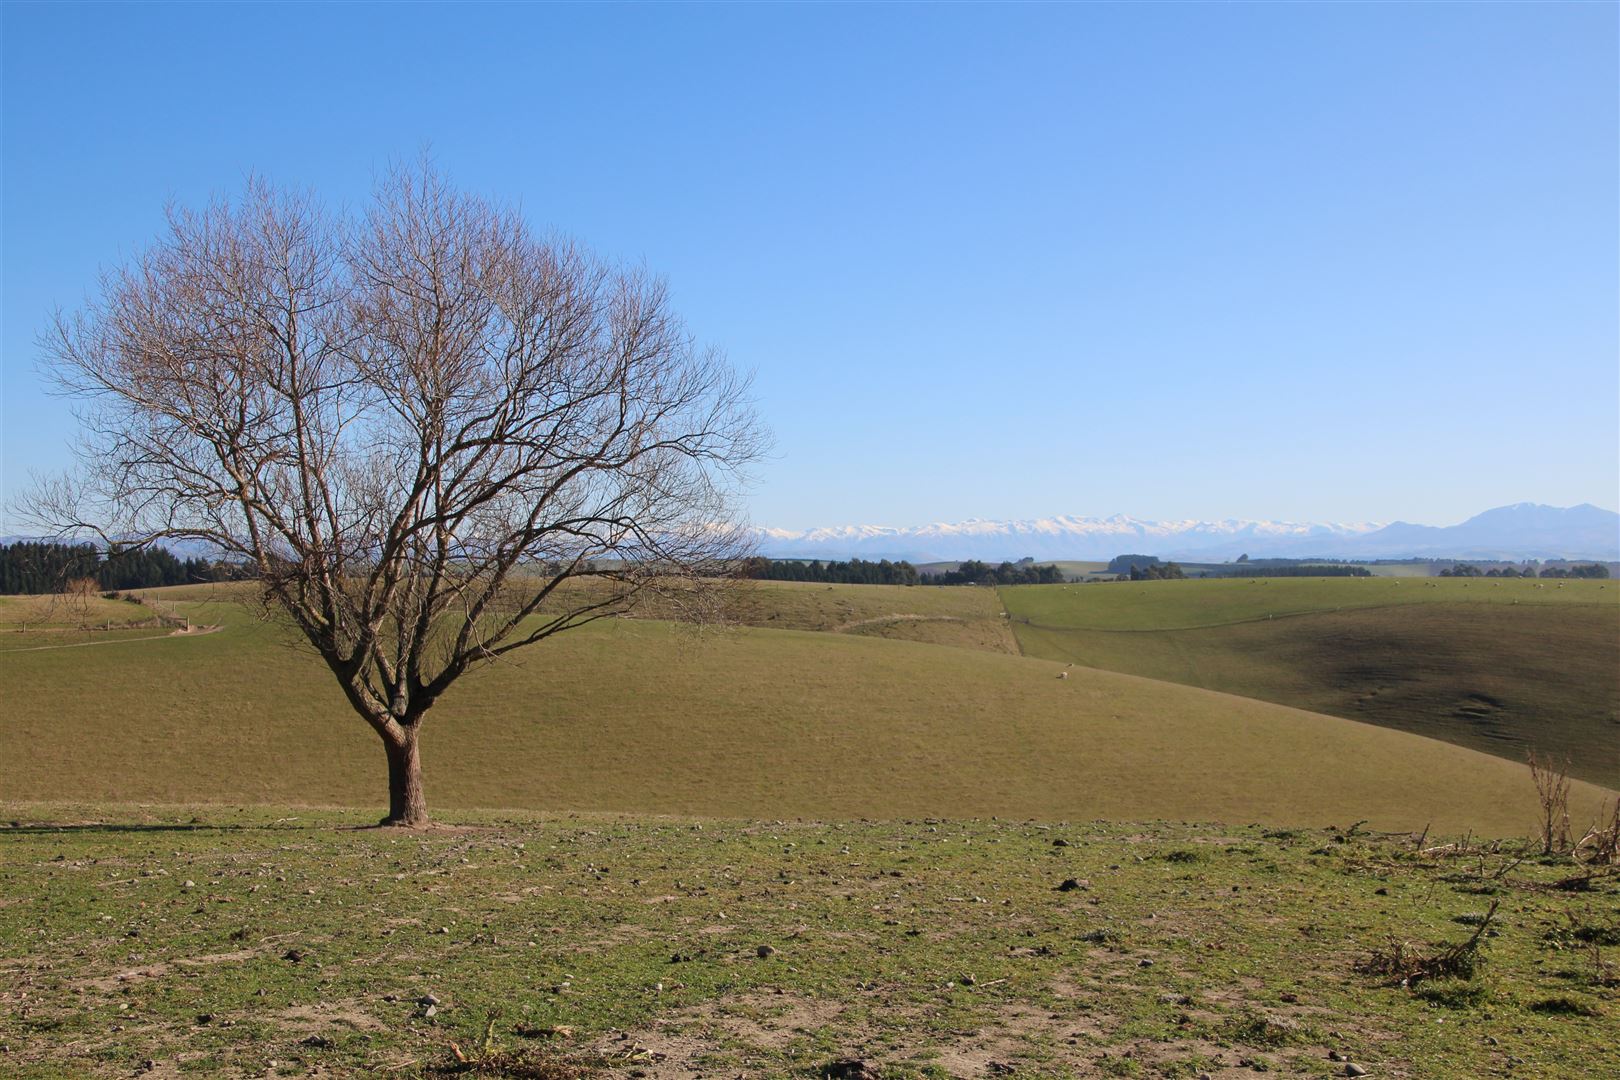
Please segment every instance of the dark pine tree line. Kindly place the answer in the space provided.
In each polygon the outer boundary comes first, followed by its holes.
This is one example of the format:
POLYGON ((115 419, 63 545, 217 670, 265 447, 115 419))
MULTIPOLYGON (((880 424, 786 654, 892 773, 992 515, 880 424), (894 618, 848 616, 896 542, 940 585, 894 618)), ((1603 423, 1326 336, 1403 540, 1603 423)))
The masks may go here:
POLYGON ((1482 570, 1474 564, 1459 563, 1438 572, 1440 577, 1540 578, 1557 579, 1607 579, 1610 575, 1608 567, 1602 563, 1582 564, 1543 568, 1538 572, 1536 568, 1528 565, 1518 569, 1512 566, 1482 570))
POLYGON ((1206 573, 1200 576, 1235 578, 1285 577, 1372 577, 1372 572, 1361 566, 1313 564, 1309 565, 1287 564, 1281 565, 1245 564, 1231 569, 1223 569, 1206 573))
POLYGON ((762 556, 743 560, 734 571, 735 576, 750 579, 841 584, 928 585, 981 585, 1054 584, 1065 582, 1064 574, 1055 565, 1035 566, 1030 559, 1019 563, 1003 562, 998 566, 975 560, 964 561, 956 570, 937 573, 923 573, 908 561, 868 561, 857 558, 846 561, 827 561, 773 560, 762 556))
POLYGON ((1186 574, 1181 566, 1173 561, 1146 566, 1131 565, 1129 572, 1129 580, 1134 581, 1157 580, 1181 580, 1186 578, 1186 574))
POLYGON ((957 570, 938 574, 923 574, 921 583, 935 585, 997 585, 1060 584, 1066 580, 1062 571, 1055 565, 1035 565, 1031 559, 1015 563, 1005 561, 996 566, 977 560, 969 560, 960 564, 957 570))
POLYGON ((241 576, 233 567, 201 558, 180 559, 162 546, 122 552, 108 559, 92 545, 34 541, 0 544, 0 595, 46 594, 64 591, 70 582, 92 578, 99 590, 108 592, 225 580, 241 576))
POLYGON ((920 576, 915 566, 907 561, 891 561, 886 559, 873 562, 856 558, 848 561, 822 561, 774 560, 762 557, 754 557, 743 561, 736 571, 736 576, 749 579, 844 584, 914 585, 920 583, 920 576))

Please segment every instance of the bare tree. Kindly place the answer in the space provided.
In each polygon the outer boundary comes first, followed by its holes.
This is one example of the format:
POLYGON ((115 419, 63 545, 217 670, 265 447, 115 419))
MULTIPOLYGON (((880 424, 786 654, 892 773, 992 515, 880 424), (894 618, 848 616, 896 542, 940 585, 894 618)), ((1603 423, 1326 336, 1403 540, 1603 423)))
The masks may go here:
POLYGON ((1567 759, 1561 762, 1552 759, 1539 757, 1533 749, 1526 755, 1537 794, 1541 812, 1538 824, 1543 856, 1568 850, 1571 846, 1568 800, 1570 784, 1567 759))
POLYGON ((33 516, 61 532, 93 530, 113 542, 198 541, 255 567, 268 609, 285 614, 324 661, 357 713, 382 737, 389 769, 389 825, 427 823, 417 738, 426 712, 471 668, 590 621, 622 612, 644 592, 674 589, 684 602, 701 593, 689 584, 744 549, 733 503, 764 443, 741 378, 717 352, 694 345, 660 281, 607 264, 568 242, 536 237, 516 212, 456 191, 429 166, 393 172, 358 221, 328 215, 313 199, 252 181, 241 201, 170 212, 168 232, 138 259, 103 275, 98 296, 76 315, 58 315, 43 342, 58 384, 85 402, 78 474, 40 487, 29 500, 33 516))

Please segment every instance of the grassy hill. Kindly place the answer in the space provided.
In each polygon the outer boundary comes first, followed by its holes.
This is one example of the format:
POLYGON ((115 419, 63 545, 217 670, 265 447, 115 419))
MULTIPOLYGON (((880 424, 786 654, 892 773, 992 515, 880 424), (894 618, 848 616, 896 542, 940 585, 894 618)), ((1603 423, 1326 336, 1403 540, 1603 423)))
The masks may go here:
MULTIPOLYGON (((1121 674, 1086 670, 1060 680, 1061 664, 989 652, 840 634, 746 628, 702 639, 659 622, 616 620, 562 636, 520 658, 474 673, 435 709, 423 734, 430 804, 440 807, 505 807, 755 817, 890 817, 930 814, 1327 824, 1369 819, 1375 827, 1463 829, 1523 836, 1533 818, 1533 795, 1523 766, 1412 735, 1257 701, 1121 674)), ((0 799, 377 805, 383 790, 382 756, 373 736, 348 710, 323 667, 232 603, 181 603, 181 612, 226 629, 208 636, 0 654, 0 680, 8 687, 7 722, 0 726, 0 799)), ((1578 823, 1591 816, 1602 792, 1579 784, 1575 796, 1578 823)), ((940 603, 969 603, 989 590, 957 590, 940 603)))
POLYGON ((0 595, 0 651, 40 644, 61 644, 70 641, 99 640, 93 635, 118 634, 135 626, 157 623, 157 609, 123 600, 109 600, 98 594, 81 596, 55 595, 0 595))
POLYGON ((1414 732, 1521 761, 1529 747, 1570 759, 1573 774, 1610 786, 1620 786, 1620 590, 1612 582, 1436 579, 1268 579, 1117 583, 1082 587, 1036 586, 1000 590, 1024 653, 1228 692, 1414 732))
POLYGON ((737 623, 761 628, 825 631, 966 647, 1017 655, 1019 649, 996 591, 988 588, 863 585, 859 586, 767 581, 757 581, 730 591, 723 605, 727 617, 737 623))

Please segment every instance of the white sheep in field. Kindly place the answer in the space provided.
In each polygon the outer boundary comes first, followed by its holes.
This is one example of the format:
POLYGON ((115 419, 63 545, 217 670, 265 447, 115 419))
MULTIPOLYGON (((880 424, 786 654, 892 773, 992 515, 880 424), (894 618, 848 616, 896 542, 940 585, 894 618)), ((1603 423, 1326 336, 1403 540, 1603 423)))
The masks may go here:
POLYGON ((1064 670, 1059 672, 1055 678, 1066 680, 1069 676, 1068 670, 1064 670))

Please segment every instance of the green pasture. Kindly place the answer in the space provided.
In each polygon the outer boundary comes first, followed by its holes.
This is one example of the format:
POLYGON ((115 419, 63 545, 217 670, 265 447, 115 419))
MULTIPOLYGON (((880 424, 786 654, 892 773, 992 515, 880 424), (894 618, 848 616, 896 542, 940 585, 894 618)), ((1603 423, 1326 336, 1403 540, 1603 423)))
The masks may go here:
POLYGON ((1620 591, 1607 582, 1458 581, 1402 582, 1372 579, 1268 579, 1264 581, 1180 581, 1001 589, 1021 647, 1026 654, 1252 697, 1427 735, 1522 762, 1531 748, 1570 762, 1572 774, 1613 787, 1620 783, 1620 591))
POLYGON ((1615 876, 1458 838, 1235 826, 919 819, 878 823, 468 814, 427 833, 359 828, 362 815, 297 808, 0 805, 0 1075, 25 1080, 101 1077, 517 1077, 655 1080, 702 1076, 813 1080, 857 1068, 885 1079, 1342 1076, 1349 1060, 1373 1077, 1601 1077, 1614 1059, 1620 897, 1615 876), (1398 942, 1413 955, 1434 956, 1479 936, 1467 970, 1406 985, 1366 968, 1398 942))
MULTIPOLYGON (((367 828, 386 801, 382 751, 313 654, 251 611, 244 586, 166 589, 154 600, 214 632, 192 636, 14 634, 30 647, 0 652, 0 1076, 37 1080, 89 1077, 362 1076, 657 1080, 705 1076, 817 1080, 858 1061, 883 1080, 1338 1075, 1351 1059, 1375 1076, 1583 1076, 1608 1063, 1620 994, 1620 877, 1528 846, 1538 806, 1522 763, 1396 729, 1405 714, 1467 681, 1511 735, 1524 708, 1579 742, 1574 712, 1606 692, 1592 640, 1616 641, 1608 589, 1550 588, 1492 603, 1462 591, 1356 605, 1355 581, 1173 582, 994 590, 762 583, 725 594, 732 629, 700 632, 652 618, 604 620, 470 674, 428 716, 423 736, 427 794, 441 827, 419 832, 367 828), (1439 955, 1481 931, 1469 973, 1403 985, 1368 968, 1379 955, 1439 955), (1334 658, 1382 672, 1366 723, 1333 715, 1334 658), (1129 629, 1134 593, 1146 622, 1195 630, 1129 629), (1196 679, 1242 683, 1236 693, 1183 684, 1196 679)), ((1570 813, 1577 837, 1616 793, 1577 780, 1570 813)))
POLYGON ((1336 578, 1260 578, 1125 582, 1059 586, 1014 586, 998 590, 1016 622, 1028 622, 1049 628, 1144 631, 1194 628, 1341 610, 1439 603, 1572 606, 1593 606, 1620 611, 1620 582, 1591 580, 1336 578))

